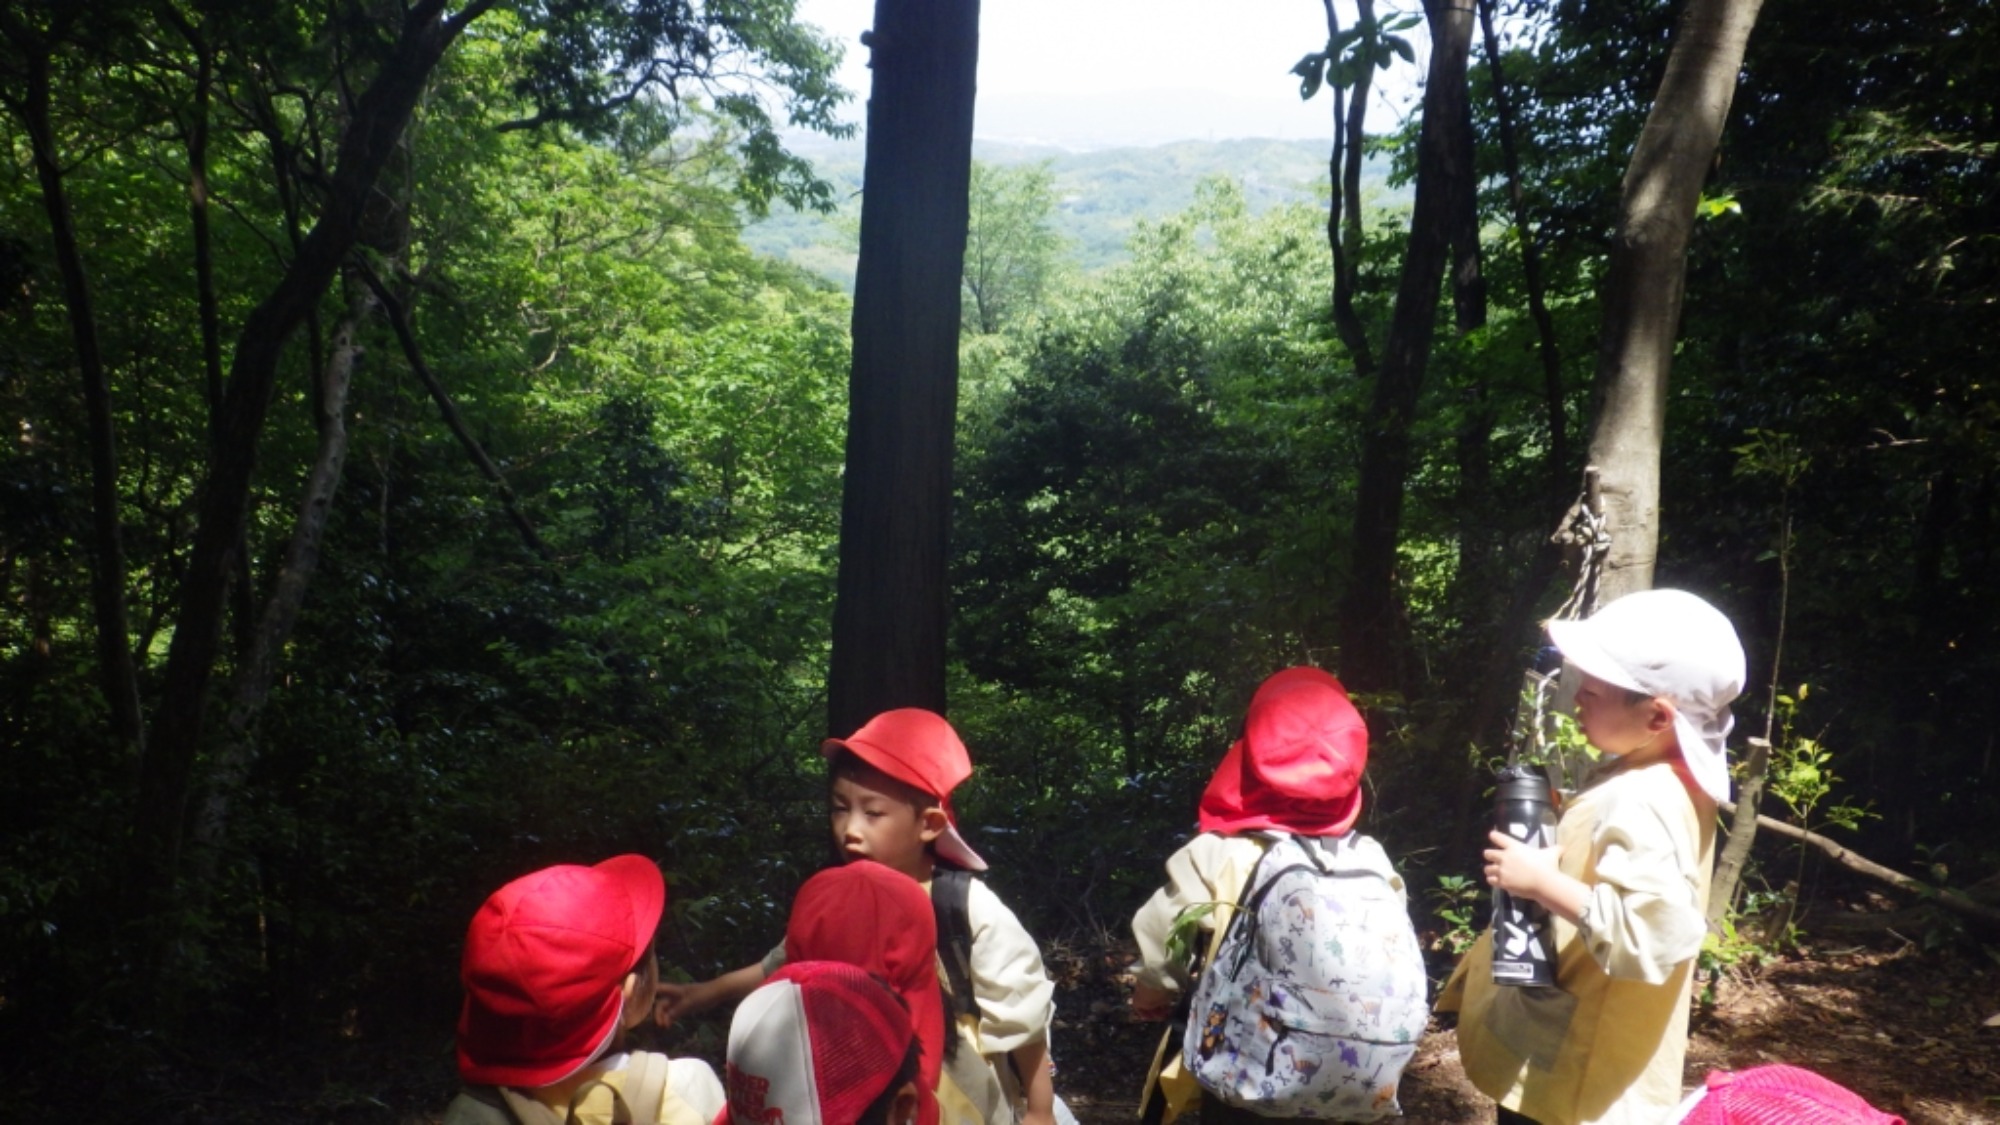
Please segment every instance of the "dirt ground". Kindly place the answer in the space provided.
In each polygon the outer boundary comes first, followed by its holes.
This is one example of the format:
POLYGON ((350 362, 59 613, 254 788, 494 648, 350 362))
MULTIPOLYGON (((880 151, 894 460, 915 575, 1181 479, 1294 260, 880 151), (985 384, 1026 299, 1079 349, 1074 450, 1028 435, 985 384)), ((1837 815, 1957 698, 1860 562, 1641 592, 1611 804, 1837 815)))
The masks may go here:
MULTIPOLYGON (((1860 1093, 1879 1109, 1899 1114, 1912 1125, 2000 1122, 2000 957, 1965 946, 1926 952, 1916 943, 1893 935, 1864 943, 1811 943, 1781 960, 1732 972, 1717 983, 1714 1003, 1697 1011, 1684 1079, 1690 1088, 1712 1069, 1736 1069, 1780 1061, 1814 1070, 1860 1093)), ((1130 950, 1060 946, 1049 951, 1050 970, 1059 977, 1058 1087, 1085 1125, 1126 1125, 1136 1117, 1138 1086, 1160 1037, 1160 1025, 1133 1023, 1126 1015, 1121 978, 1130 950)), ((1400 1102, 1411 1123, 1491 1122, 1493 1104, 1468 1083, 1459 1064, 1454 1035, 1434 1023, 1401 1083, 1400 1102)))

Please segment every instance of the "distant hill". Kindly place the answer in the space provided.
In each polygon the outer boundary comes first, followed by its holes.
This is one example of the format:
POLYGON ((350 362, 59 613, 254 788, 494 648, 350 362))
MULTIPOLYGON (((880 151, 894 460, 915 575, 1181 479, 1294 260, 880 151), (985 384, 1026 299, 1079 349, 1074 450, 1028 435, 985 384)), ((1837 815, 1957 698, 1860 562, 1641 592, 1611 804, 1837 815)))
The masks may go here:
MULTIPOLYGON (((1253 211, 1295 202, 1324 203, 1329 144, 1318 141, 1243 139, 1216 141, 1182 141, 1150 147, 1071 151, 1052 146, 976 141, 974 158, 998 165, 1048 160, 1054 173, 1059 203, 1055 221, 1077 269, 1092 272, 1127 259, 1126 244, 1139 219, 1171 216, 1191 203, 1197 183, 1210 176, 1227 175, 1242 185, 1253 211)), ((841 142, 798 142, 795 150, 812 160, 819 173, 840 188, 847 199, 839 215, 823 216, 780 210, 745 229, 744 240, 757 251, 782 258, 851 288, 863 157, 861 140, 841 142)), ((1372 160, 1364 176, 1378 181, 1386 168, 1372 160)))

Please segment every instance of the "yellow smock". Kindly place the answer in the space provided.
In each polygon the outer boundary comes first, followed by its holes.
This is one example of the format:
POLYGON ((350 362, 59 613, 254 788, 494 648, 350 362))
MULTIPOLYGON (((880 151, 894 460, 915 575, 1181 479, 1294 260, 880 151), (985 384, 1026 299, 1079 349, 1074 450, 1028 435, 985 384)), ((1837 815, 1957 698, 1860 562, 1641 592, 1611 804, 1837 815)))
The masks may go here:
MULTIPOLYGON (((1208 902, 1218 906, 1198 923, 1204 933, 1203 952, 1211 954, 1266 846, 1264 841, 1253 835, 1227 836, 1203 832, 1173 854, 1167 862, 1167 882, 1140 908, 1132 924, 1141 957, 1134 974, 1139 981, 1174 994, 1191 986, 1185 965, 1172 962, 1166 952, 1166 942, 1174 922, 1186 908, 1208 902)), ((1142 1114, 1153 1083, 1157 1082, 1165 1099, 1165 1123, 1199 1105, 1201 1087, 1183 1067, 1180 1041, 1163 1034, 1139 1101, 1142 1114)))
POLYGON ((1557 988, 1498 986, 1491 977, 1491 931, 1468 952, 1443 990, 1436 1009, 1459 1012, 1458 1041, 1465 1072, 1474 1085, 1509 1109, 1548 1125, 1658 1125, 1679 1104, 1693 973, 1705 930, 1704 912, 1714 855, 1714 806, 1694 797, 1671 761, 1627 769, 1615 760, 1596 773, 1563 812, 1558 825, 1559 868, 1590 889, 1578 924, 1552 919, 1557 959, 1557 988))

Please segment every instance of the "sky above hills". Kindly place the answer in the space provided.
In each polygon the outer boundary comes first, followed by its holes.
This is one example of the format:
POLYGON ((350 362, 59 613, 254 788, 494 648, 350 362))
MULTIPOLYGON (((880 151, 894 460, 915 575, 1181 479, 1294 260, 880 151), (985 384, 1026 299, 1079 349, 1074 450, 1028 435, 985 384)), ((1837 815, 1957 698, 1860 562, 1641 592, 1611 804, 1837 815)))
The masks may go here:
MULTIPOLYGON (((1311 102, 1301 102, 1290 66, 1326 42, 1325 12, 1314 0, 984 0, 981 6, 981 37, 975 134, 985 140, 1085 149, 1250 137, 1311 139, 1331 137, 1332 102, 1324 91, 1311 102)), ((841 81, 856 93, 850 119, 860 122, 868 87, 867 53, 858 35, 872 23, 874 0, 798 0, 799 19, 817 25, 848 48, 841 81)), ((1377 79, 1390 94, 1371 110, 1370 131, 1390 130, 1418 94, 1418 68, 1401 63, 1377 79)), ((1420 27, 1412 35, 1424 64, 1420 27)))

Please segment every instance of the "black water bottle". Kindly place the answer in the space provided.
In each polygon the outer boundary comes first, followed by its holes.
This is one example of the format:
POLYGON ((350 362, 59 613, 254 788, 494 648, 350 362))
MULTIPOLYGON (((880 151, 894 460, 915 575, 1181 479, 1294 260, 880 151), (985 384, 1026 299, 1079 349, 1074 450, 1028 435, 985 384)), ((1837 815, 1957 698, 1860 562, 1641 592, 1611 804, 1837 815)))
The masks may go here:
MULTIPOLYGON (((1537 902, 1517 899, 1496 887, 1494 895, 1492 975, 1496 984, 1535 987, 1554 986, 1556 977, 1548 911, 1537 902)), ((1555 844, 1557 814, 1548 777, 1541 768, 1529 765, 1509 765, 1497 777, 1494 828, 1532 847, 1546 847, 1555 844)))

